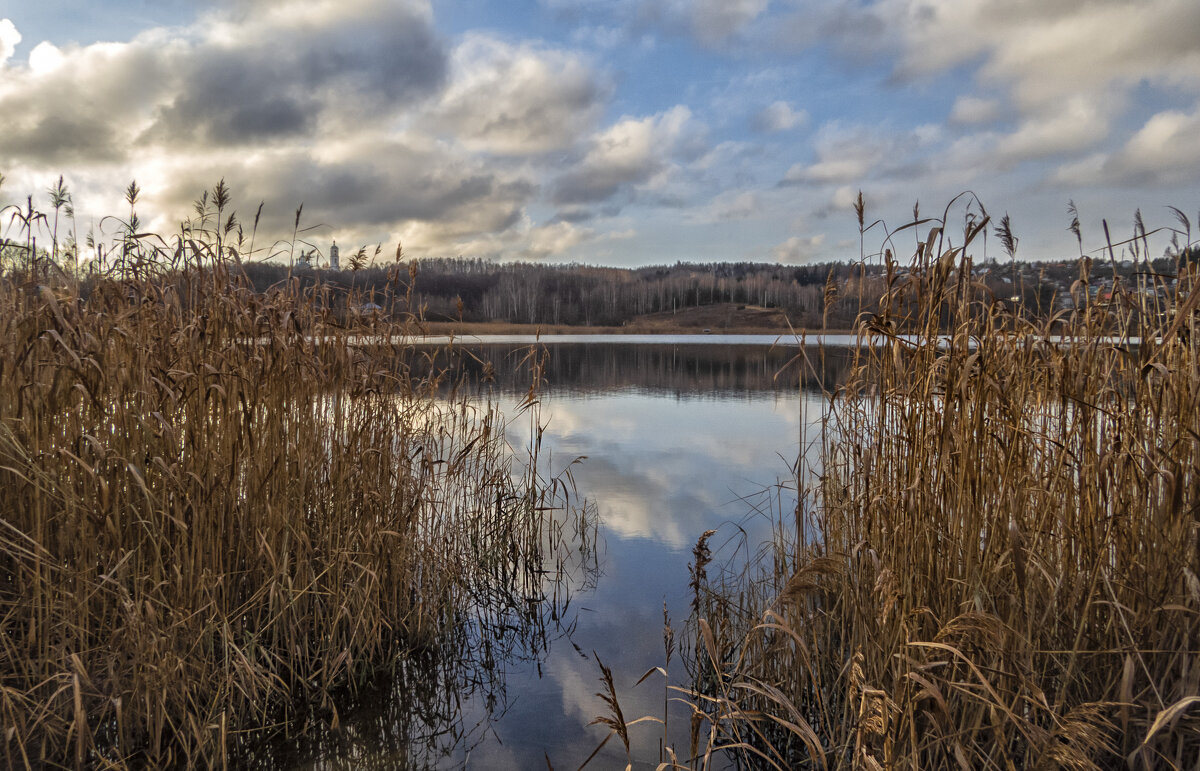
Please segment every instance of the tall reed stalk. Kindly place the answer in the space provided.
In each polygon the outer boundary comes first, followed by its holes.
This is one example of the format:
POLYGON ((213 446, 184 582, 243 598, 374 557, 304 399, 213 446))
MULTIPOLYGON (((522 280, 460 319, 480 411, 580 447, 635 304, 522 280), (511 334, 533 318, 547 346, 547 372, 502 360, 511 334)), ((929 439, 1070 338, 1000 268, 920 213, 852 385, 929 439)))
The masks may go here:
MULTIPOLYGON (((1135 286, 1118 286, 1110 302, 1090 297, 1087 258, 1067 309, 1042 323, 974 283, 969 249, 987 221, 970 221, 959 246, 951 246, 941 229, 949 210, 904 271, 893 265, 880 313, 860 319, 862 347, 848 382, 830 396, 818 459, 808 459, 795 524, 779 532, 770 558, 735 579, 714 579, 697 587, 696 687, 684 691, 707 735, 692 763, 704 766, 723 751, 754 767, 946 769, 973 768, 1195 768, 1200 754, 1200 305, 1200 272, 1185 260, 1174 277, 1143 273, 1135 286)), ((1149 249, 1139 215, 1133 248, 1149 249)))

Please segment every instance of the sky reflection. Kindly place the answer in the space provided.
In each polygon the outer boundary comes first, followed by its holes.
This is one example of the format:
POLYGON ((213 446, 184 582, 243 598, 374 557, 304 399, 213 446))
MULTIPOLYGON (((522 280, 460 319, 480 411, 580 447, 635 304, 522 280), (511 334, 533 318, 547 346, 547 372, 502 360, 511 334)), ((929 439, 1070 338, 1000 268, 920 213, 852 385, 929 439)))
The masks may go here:
MULTIPOLYGON (((606 728, 586 725, 601 712, 598 658, 613 670, 625 718, 663 715, 664 681, 657 674, 635 689, 634 684, 650 668, 663 665, 663 603, 679 633, 691 607, 688 588, 691 548, 705 529, 719 529, 711 544, 719 560, 733 557, 735 549, 755 549, 769 534, 772 515, 790 516, 797 502, 792 469, 803 442, 802 420, 821 415, 821 395, 788 387, 714 390, 710 366, 696 367, 683 355, 671 359, 683 371, 699 371, 690 391, 673 375, 659 388, 646 387, 647 372, 629 372, 637 385, 609 382, 600 390, 556 376, 548 381, 541 401, 542 463, 554 474, 571 464, 577 495, 593 504, 599 516, 599 571, 593 586, 576 587, 564 623, 575 625, 539 659, 506 663, 504 702, 508 707, 490 723, 485 699, 469 699, 463 706, 463 725, 485 725, 470 749, 463 747, 434 765, 497 769, 544 768, 547 756, 555 768, 577 768, 606 736, 606 728)), ((630 730, 636 767, 658 763, 662 726, 645 723, 630 730)), ((592 763, 597 769, 625 765, 624 750, 615 738, 592 763)), ((507 427, 510 444, 519 450, 529 446, 530 419, 515 418, 507 427)), ((686 753, 688 715, 672 710, 670 740, 686 753)), ((686 684, 686 674, 677 653, 671 668, 673 684, 686 684)), ((507 415, 520 398, 510 390, 497 396, 507 415)), ((346 768, 336 757, 328 756, 306 768, 346 768)), ((361 747, 353 754, 359 765, 370 765, 370 749, 361 747)), ((711 365, 713 352, 701 353, 711 365)))

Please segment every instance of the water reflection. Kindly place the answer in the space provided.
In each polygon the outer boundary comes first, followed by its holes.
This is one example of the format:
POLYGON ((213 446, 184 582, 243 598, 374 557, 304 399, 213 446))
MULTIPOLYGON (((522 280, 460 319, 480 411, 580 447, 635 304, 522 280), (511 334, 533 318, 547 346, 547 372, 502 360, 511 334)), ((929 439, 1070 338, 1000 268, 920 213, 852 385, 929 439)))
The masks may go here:
POLYGON ((604 343, 543 343, 533 347, 489 344, 459 347, 451 357, 442 352, 436 359, 439 366, 447 366, 470 382, 491 381, 493 388, 501 392, 522 391, 530 387, 534 360, 544 361, 542 394, 599 393, 628 389, 687 396, 702 394, 729 396, 767 392, 788 393, 800 388, 812 391, 834 388, 844 380, 854 352, 844 348, 800 348, 785 346, 690 344, 626 344, 609 337, 604 343), (531 358, 531 349, 542 355, 531 358))
MULTIPOLYGON (((357 710, 341 716, 341 729, 291 749, 290 764, 300 768, 390 768, 459 767, 506 769, 577 768, 606 736, 606 729, 588 725, 601 711, 598 658, 614 671, 626 719, 664 714, 663 678, 653 677, 635 689, 640 675, 664 663, 663 605, 680 628, 689 610, 688 577, 691 546, 705 529, 720 528, 712 543, 718 563, 768 534, 772 516, 790 516, 796 505, 792 468, 803 445, 807 422, 818 420, 824 404, 817 385, 832 386, 844 370, 848 353, 810 352, 811 362, 825 361, 825 369, 807 374, 808 389, 800 390, 802 365, 795 350, 742 346, 636 346, 602 343, 547 345, 541 396, 541 461, 548 474, 569 474, 599 525, 597 548, 567 569, 571 581, 523 614, 519 603, 484 622, 465 626, 447 649, 404 668, 387 691, 366 696, 357 710)), ((471 378, 490 376, 492 393, 514 406, 535 374, 526 349, 491 347, 460 356, 455 366, 471 378)), ((646 723, 630 730, 635 767, 655 767, 664 728, 646 723)), ((686 756, 688 714, 672 711, 665 739, 686 756)), ((594 768, 625 767, 625 752, 615 739, 591 762, 594 768)), ((536 429, 523 417, 507 426, 511 443, 526 447, 536 429)), ((688 682, 676 655, 674 684, 688 682)))

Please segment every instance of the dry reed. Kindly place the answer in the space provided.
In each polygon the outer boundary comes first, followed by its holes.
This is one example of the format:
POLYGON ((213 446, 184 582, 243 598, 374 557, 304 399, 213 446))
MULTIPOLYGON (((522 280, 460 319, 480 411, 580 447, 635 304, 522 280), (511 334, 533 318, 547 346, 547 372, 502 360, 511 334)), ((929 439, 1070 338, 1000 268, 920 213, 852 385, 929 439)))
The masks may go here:
POLYGON ((387 319, 370 319, 371 331, 388 345, 350 345, 353 329, 340 323, 324 286, 302 293, 293 282, 256 296, 239 277, 238 263, 249 253, 223 184, 197 203, 197 216, 171 241, 138 233, 132 184, 129 216, 106 262, 113 270, 79 283, 36 247, 37 216, 20 217, 18 238, 2 246, 24 256, 0 283, 0 718, 5 766, 224 766, 254 730, 323 714, 336 723, 335 697, 369 683, 382 671, 454 634, 507 599, 529 613, 546 602, 547 564, 554 565, 556 486, 515 463, 501 416, 487 406, 439 396, 439 377, 406 342, 414 330, 399 275, 387 319))
MULTIPOLYGON (((1195 768, 1200 751, 1200 280, 1192 249, 1180 249, 1175 277, 1142 272, 1134 286, 1117 284, 1110 301, 1088 291, 1105 264, 1084 259, 1069 308, 1041 322, 974 283, 968 248, 988 219, 970 216, 959 246, 950 246, 942 230, 950 208, 903 271, 886 254, 888 279, 879 314, 861 319, 862 347, 848 382, 830 396, 818 457, 808 459, 796 515, 764 562, 732 578, 712 578, 696 589, 695 687, 682 690, 704 731, 691 763, 705 768, 722 752, 751 767, 790 768, 1004 769, 1195 768)), ((1150 246, 1139 214, 1134 240, 1106 248, 1104 261, 1115 261, 1117 246, 1142 262, 1150 246)), ((1006 216, 1002 234, 1017 248, 1006 216)))

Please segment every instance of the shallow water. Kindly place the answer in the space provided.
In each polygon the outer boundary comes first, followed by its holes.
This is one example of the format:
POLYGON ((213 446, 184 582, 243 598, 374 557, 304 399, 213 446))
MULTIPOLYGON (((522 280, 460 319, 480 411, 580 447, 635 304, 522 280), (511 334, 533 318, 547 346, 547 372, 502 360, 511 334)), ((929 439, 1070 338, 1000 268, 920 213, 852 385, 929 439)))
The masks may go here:
MULTIPOLYGON (((488 649, 487 662, 449 679, 410 677, 361 700, 357 708, 339 716, 341 727, 271 753, 270 763, 298 768, 466 767, 500 769, 576 768, 608 734, 604 727, 587 725, 605 709, 596 692, 601 689, 599 660, 612 669, 625 718, 664 715, 664 679, 656 674, 634 688, 642 674, 665 663, 663 632, 664 603, 679 637, 690 609, 689 565, 696 540, 707 529, 719 530, 711 542, 717 562, 756 546, 770 534, 772 517, 791 516, 796 504, 793 467, 801 450, 804 422, 818 420, 823 402, 819 391, 799 388, 800 372, 813 372, 790 350, 772 350, 770 346, 615 342, 610 339, 550 346, 541 385, 542 467, 555 475, 569 468, 576 497, 598 521, 597 547, 574 567, 569 601, 528 629, 512 631, 515 643, 488 649), (412 732, 423 714, 422 733, 444 730, 438 741, 417 747, 412 732)), ((496 365, 492 394, 513 413, 530 375, 524 351, 513 352, 511 345, 480 348, 478 354, 496 365)), ((635 768, 657 764, 664 727, 648 722, 630 729, 635 768)), ((673 709, 667 738, 683 756, 687 748, 687 713, 673 709)), ((516 448, 528 447, 532 413, 525 412, 508 426, 509 442, 516 448)), ((625 766, 625 750, 614 737, 589 767, 625 766)), ((670 665, 672 684, 687 685, 688 678, 677 651, 670 665)), ((841 359, 830 353, 826 369, 836 373, 841 359)), ((477 655, 480 646, 466 646, 464 656, 477 655)), ((473 630, 476 635, 496 634, 496 630, 473 630)))

